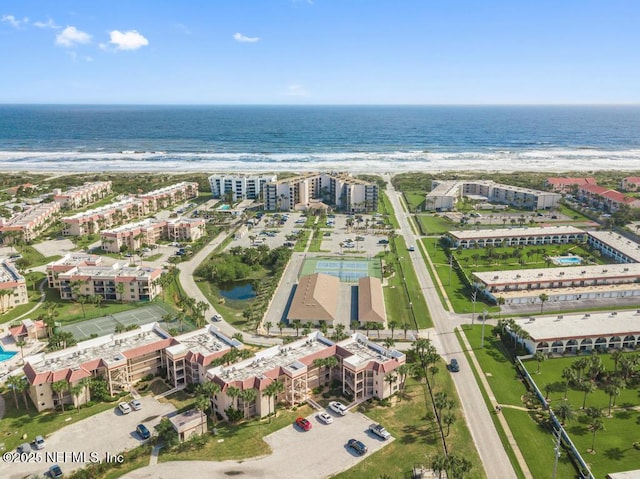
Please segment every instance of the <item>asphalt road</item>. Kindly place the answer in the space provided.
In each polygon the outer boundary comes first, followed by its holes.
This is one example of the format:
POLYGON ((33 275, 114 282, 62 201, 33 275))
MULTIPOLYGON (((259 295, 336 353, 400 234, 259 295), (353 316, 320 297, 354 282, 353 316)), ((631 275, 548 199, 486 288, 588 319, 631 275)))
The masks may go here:
MULTIPOLYGON (((459 317, 444 310, 425 263, 418 248, 414 251, 407 253, 411 259, 428 306, 436 332, 435 336, 430 336, 440 355, 448 362, 454 356, 460 364, 460 372, 452 375, 471 434, 485 469, 486 477, 508 479, 517 477, 494 426, 478 385, 472 372, 471 367, 462 352, 461 347, 454 333, 455 326, 461 323, 459 317)), ((407 244, 419 245, 419 238, 411 229, 408 218, 402 207, 398 192, 394 189, 389 177, 384 177, 387 182, 387 192, 400 226, 400 230, 407 244)))

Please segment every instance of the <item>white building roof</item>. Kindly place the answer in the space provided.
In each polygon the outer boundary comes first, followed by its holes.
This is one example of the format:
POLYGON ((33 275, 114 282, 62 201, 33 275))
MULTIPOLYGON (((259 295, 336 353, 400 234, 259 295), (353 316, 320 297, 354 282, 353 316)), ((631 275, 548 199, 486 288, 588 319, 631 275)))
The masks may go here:
POLYGON ((586 313, 540 317, 515 319, 515 323, 527 332, 534 341, 576 338, 618 335, 623 339, 627 334, 640 335, 640 314, 636 311, 620 311, 622 312, 586 313))
POLYGON ((572 226, 560 226, 538 227, 499 228, 492 229, 470 230, 458 230, 449 232, 450 235, 460 240, 483 239, 492 238, 490 239, 503 238, 520 237, 543 236, 582 234, 586 234, 585 231, 572 226))
POLYGON ((590 231, 588 235, 608 245, 612 248, 627 256, 636 262, 640 262, 640 244, 634 242, 616 233, 609 231, 590 231))

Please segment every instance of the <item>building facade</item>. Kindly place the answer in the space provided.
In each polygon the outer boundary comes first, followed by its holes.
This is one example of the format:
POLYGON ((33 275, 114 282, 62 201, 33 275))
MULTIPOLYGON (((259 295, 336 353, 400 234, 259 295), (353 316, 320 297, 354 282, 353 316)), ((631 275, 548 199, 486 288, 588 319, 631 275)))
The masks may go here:
POLYGON ((425 211, 449 211, 454 209, 457 201, 464 196, 483 198, 492 203, 514 206, 520 209, 537 210, 556 208, 563 196, 558 193, 536 190, 509 185, 499 184, 489 180, 462 181, 456 180, 450 181, 432 180, 432 189, 425 197, 425 211))
POLYGON ((324 203, 346 212, 366 212, 376 210, 378 205, 378 185, 357 179, 347 174, 341 173, 309 173, 299 176, 263 184, 263 199, 266 211, 284 211, 305 210, 310 208, 314 200, 320 200, 324 203))
POLYGON ((254 200, 259 199, 263 188, 264 184, 278 181, 276 175, 243 175, 221 174, 215 174, 208 178, 212 195, 215 198, 224 198, 230 192, 232 201, 236 201, 249 199, 254 200))
POLYGON ((11 263, 3 260, 0 264, 0 312, 5 312, 19 305, 28 303, 28 293, 25 279, 11 263))
POLYGON ((529 246, 554 244, 583 243, 587 240, 588 236, 587 232, 571 226, 553 226, 549 227, 513 228, 473 230, 449 231, 446 236, 450 243, 452 248, 477 248, 510 246, 529 246))
POLYGON ((140 248, 144 245, 155 245, 159 240, 180 241, 196 241, 206 234, 206 223, 204 219, 196 218, 181 218, 168 220, 156 220, 146 219, 141 221, 102 231, 101 236, 101 246, 104 251, 115 253, 122 251, 123 247, 132 251, 140 248))
POLYGON ((63 192, 60 190, 54 190, 54 201, 64 208, 77 209, 85 205, 93 203, 111 193, 112 181, 104 181, 102 182, 96 182, 86 183, 80 186, 70 188, 63 192))
POLYGON ((11 244, 14 240, 13 235, 20 237, 23 241, 28 242, 32 241, 55 221, 56 215, 60 209, 60 204, 55 203, 42 203, 31 207, 7 220, 0 218, 0 232, 3 244, 11 244))

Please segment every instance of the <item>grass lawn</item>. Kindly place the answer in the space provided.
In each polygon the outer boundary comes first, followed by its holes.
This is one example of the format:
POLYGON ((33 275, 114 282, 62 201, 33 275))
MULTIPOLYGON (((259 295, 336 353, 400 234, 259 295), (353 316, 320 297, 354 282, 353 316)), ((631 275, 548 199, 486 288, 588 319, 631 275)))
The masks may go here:
POLYGON ((403 191, 404 197, 411 211, 415 211, 423 206, 425 202, 426 193, 422 191, 403 191))
MULTIPOLYGON (((485 330, 484 348, 480 348, 482 328, 479 324, 472 327, 467 325, 464 329, 464 333, 472 347, 482 370, 479 374, 484 374, 498 403, 503 405, 502 412, 532 474, 534 478, 550 476, 553 466, 554 456, 552 435, 532 419, 531 412, 510 408, 508 406, 523 407, 522 397, 527 391, 523 383, 520 379, 513 365, 505 355, 506 351, 502 343, 491 335, 492 326, 486 325, 485 330), (535 448, 529 445, 535 443, 535 448)), ((564 453, 558 465, 558 473, 557 477, 566 478, 574 477, 576 472, 564 453)))
POLYGON ((411 330, 416 327, 412 317, 414 316, 418 329, 428 328, 432 326, 430 315, 408 253, 406 243, 402 237, 393 238, 395 252, 382 253, 384 264, 392 264, 395 272, 392 277, 387 278, 387 285, 384 289, 385 303, 387 310, 388 320, 395 320, 399 325, 398 329, 402 329, 403 324, 408 323, 411 330))
POLYGON ((422 231, 427 235, 440 235, 444 234, 450 230, 454 229, 458 226, 454 224, 449 220, 441 216, 430 214, 418 214, 416 217, 420 223, 422 231))
MULTIPOLYGON (((590 466, 596 477, 603 477, 608 472, 636 469, 640 463, 640 450, 633 449, 633 442, 640 440, 637 428, 640 423, 640 398, 637 385, 622 389, 616 400, 616 406, 612 410, 612 416, 608 417, 609 396, 600 388, 586 396, 586 407, 596 407, 602 411, 605 430, 598 432, 595 438, 595 453, 590 453, 593 436, 587 427, 587 417, 580 411, 585 398, 585 393, 570 386, 567 392, 567 399, 577 414, 575 419, 566 425, 567 431, 583 458, 590 466)), ((539 365, 534 361, 526 361, 525 365, 536 383, 544 394, 546 384, 550 385, 549 400, 552 409, 563 402, 565 382, 561 376, 564 369, 571 366, 580 357, 568 357, 549 359, 540 364, 540 373, 536 374, 539 365)), ((614 363, 609 354, 599 354, 606 371, 614 371, 614 363)))
POLYGON ((5 414, 0 423, 0 442, 4 443, 7 452, 13 450, 20 444, 24 442, 22 435, 27 434, 27 441, 32 441, 36 435, 46 436, 66 426, 96 414, 116 407, 117 401, 110 403, 99 403, 87 408, 83 407, 78 411, 70 406, 66 406, 65 412, 58 411, 46 411, 38 414, 28 398, 29 409, 26 411, 22 395, 18 394, 18 409, 16 409, 13 394, 6 391, 3 395, 5 403, 5 414))
POLYGON ((380 197, 379 212, 385 216, 393 227, 396 230, 400 228, 399 223, 395 215, 395 212, 386 193, 387 192, 380 191, 380 197))
POLYGON ((309 236, 310 236, 311 232, 310 230, 306 229, 302 229, 296 242, 294 248, 294 252, 303 252, 305 251, 309 236))
MULTIPOLYGON (((358 408, 365 414, 383 425, 396 440, 373 455, 368 456, 361 462, 349 470, 334 477, 342 479, 379 478, 385 474, 392 478, 409 477, 408 473, 414 464, 430 465, 430 460, 443 451, 435 421, 425 419, 426 406, 425 404, 424 385, 416 383, 413 379, 408 379, 404 398, 390 407, 377 406, 376 403, 364 403, 358 408)), ((461 416, 459 406, 455 411, 457 419, 451 428, 447 441, 449 452, 469 459, 472 463, 472 470, 464 478, 481 478, 486 477, 469 432, 461 416)), ((439 364, 440 372, 435 378, 436 389, 445 392, 459 404, 453 384, 443 364, 439 364)))
MULTIPOLYGON (((269 454, 271 450, 267 443, 263 441, 263 437, 284 427, 291 426, 297 416, 308 416, 312 411, 310 407, 306 405, 293 410, 285 409, 278 409, 276 417, 269 423, 268 419, 256 419, 236 425, 221 422, 216 425, 217 434, 203 446, 195 447, 182 452, 168 451, 162 450, 158 461, 163 462, 179 460, 206 460, 210 461, 239 460, 269 454)), ((208 423, 209 429, 214 427, 209 417, 208 423)))

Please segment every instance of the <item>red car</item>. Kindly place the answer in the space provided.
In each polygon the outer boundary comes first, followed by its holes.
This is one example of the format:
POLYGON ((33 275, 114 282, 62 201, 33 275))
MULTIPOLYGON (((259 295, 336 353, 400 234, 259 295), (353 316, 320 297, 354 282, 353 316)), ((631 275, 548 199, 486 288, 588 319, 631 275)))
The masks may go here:
POLYGON ((312 424, 306 419, 302 417, 298 417, 295 422, 296 425, 305 431, 307 431, 311 429, 312 428, 312 424))

